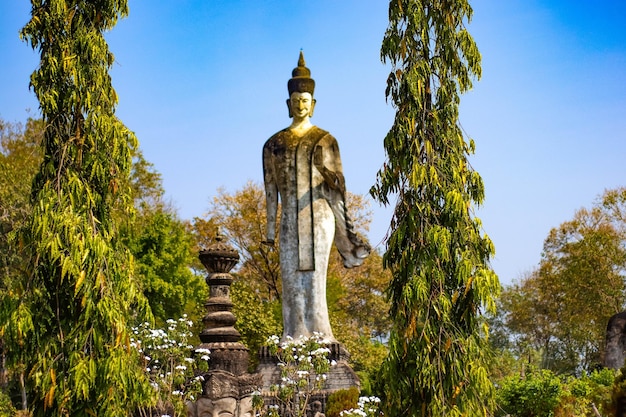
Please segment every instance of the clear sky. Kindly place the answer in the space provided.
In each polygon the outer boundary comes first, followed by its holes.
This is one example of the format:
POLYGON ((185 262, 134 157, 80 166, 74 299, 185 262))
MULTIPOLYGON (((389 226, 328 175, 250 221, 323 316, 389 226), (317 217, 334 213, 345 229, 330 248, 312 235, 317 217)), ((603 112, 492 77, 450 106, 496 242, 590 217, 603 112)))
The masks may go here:
MULTIPOLYGON (((111 75, 119 97, 118 116, 138 137, 145 155, 162 175, 166 192, 183 219, 203 215, 219 186, 235 192, 249 180, 262 183, 261 148, 266 138, 289 124, 285 101, 287 97, 286 83, 302 48, 316 84, 317 108, 312 122, 332 133, 339 141, 348 189, 354 193, 367 194, 385 157, 382 142, 395 114, 383 95, 388 69, 379 61, 380 45, 387 22, 387 2, 370 0, 324 0, 314 1, 190 0, 161 1, 129 0, 131 14, 106 35, 116 59, 111 75)), ((497 249, 492 264, 504 284, 509 283, 537 265, 548 230, 571 218, 577 209, 589 205, 606 189, 626 185, 626 3, 622 0, 599 0, 592 3, 576 0, 473 0, 474 16, 469 28, 483 56, 483 76, 461 100, 461 125, 478 147, 470 162, 486 182, 486 200, 478 213, 487 234, 493 239, 497 249)), ((38 65, 38 56, 17 34, 30 17, 29 1, 5 0, 0 3, 0 118, 18 123, 38 114, 38 103, 28 87, 29 75, 38 65)), ((383 246, 391 212, 372 203, 374 218, 369 237, 373 244, 383 246)))

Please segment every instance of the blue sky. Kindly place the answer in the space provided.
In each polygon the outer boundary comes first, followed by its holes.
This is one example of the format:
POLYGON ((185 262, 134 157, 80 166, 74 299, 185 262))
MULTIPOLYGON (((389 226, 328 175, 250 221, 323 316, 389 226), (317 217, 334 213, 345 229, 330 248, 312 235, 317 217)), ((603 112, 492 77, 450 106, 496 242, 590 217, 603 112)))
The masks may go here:
MULTIPOLYGON (((387 22, 387 2, 370 0, 271 1, 195 0, 153 1, 129 0, 131 14, 106 35, 116 59, 111 75, 120 100, 116 114, 137 134, 146 158, 162 173, 165 189, 183 219, 203 215, 219 186, 235 192, 249 180, 262 182, 261 148, 266 138, 289 124, 285 103, 287 83, 301 47, 316 84, 317 108, 312 122, 332 133, 339 140, 348 190, 365 195, 385 157, 382 142, 395 114, 383 97, 388 69, 379 61, 380 45, 387 22)), ((626 2, 600 0, 595 2, 544 0, 473 0, 474 18, 469 28, 483 56, 483 76, 461 100, 461 125, 478 147, 470 162, 486 182, 486 201, 478 212, 485 230, 497 246, 492 265, 504 283, 509 283, 537 265, 548 230, 571 218, 577 209, 589 205, 606 189, 626 185, 626 2)), ((38 103, 28 88, 29 75, 38 65, 38 55, 19 39, 18 31, 29 19, 30 3, 13 0, 0 3, 0 117, 9 122, 25 121, 29 113, 37 115, 38 103)), ((373 244, 383 246, 391 212, 372 203, 374 218, 369 238, 373 244)))

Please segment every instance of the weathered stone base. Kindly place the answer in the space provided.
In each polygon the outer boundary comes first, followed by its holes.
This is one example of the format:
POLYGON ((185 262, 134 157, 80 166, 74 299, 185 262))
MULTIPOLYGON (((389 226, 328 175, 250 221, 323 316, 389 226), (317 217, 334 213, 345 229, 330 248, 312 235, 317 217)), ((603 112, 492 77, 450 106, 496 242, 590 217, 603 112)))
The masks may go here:
MULTIPOLYGON (((330 369, 323 389, 314 393, 309 402, 311 404, 315 401, 319 401, 322 405, 322 412, 326 412, 326 404, 328 396, 332 393, 337 391, 354 387, 360 388, 360 381, 356 374, 348 364, 349 354, 345 348, 339 343, 333 342, 327 347, 330 349, 329 360, 337 362, 330 369)), ((277 403, 274 393, 269 390, 272 385, 280 385, 281 381, 281 370, 278 364, 278 359, 270 353, 269 348, 264 346, 260 349, 259 356, 259 364, 257 369, 257 373, 262 375, 263 381, 261 393, 264 398, 266 405, 273 405, 277 403)))

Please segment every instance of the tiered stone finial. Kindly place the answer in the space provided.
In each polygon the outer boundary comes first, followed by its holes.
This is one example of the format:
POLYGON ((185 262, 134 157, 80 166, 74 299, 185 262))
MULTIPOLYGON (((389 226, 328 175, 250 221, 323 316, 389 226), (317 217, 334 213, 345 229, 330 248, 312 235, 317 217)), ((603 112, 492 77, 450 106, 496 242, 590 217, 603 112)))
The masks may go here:
POLYGON ((210 369, 215 370, 224 370, 239 375, 247 371, 249 356, 248 349, 240 343, 241 335, 234 327, 236 318, 232 311, 233 304, 230 298, 230 286, 234 278, 229 272, 238 263, 239 255, 236 250, 222 241, 223 240, 218 231, 217 242, 204 250, 200 251, 199 258, 209 273, 206 278, 206 282, 209 286, 210 294, 205 306, 207 313, 203 319, 204 328, 199 336, 202 343, 199 347, 211 350, 211 360, 210 369))
POLYGON ((200 251, 199 256, 200 260, 209 273, 228 274, 240 259, 237 250, 226 244, 222 243, 223 237, 218 230, 216 238, 217 243, 213 244, 207 249, 200 251))

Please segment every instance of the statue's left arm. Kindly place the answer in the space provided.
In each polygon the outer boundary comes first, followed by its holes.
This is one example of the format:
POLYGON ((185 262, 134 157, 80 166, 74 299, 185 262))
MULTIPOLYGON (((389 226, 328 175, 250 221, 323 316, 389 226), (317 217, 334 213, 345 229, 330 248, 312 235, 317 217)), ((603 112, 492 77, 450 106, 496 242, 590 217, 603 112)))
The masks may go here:
POLYGON ((323 177, 325 186, 327 185, 326 197, 335 217, 335 244, 343 259, 344 266, 349 268, 360 265, 371 251, 371 247, 354 232, 352 223, 348 215, 345 203, 346 187, 337 142, 332 136, 327 135, 316 144, 313 153, 313 164, 323 177))

